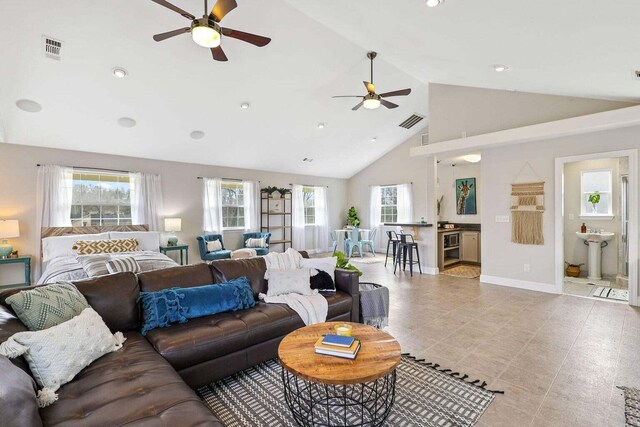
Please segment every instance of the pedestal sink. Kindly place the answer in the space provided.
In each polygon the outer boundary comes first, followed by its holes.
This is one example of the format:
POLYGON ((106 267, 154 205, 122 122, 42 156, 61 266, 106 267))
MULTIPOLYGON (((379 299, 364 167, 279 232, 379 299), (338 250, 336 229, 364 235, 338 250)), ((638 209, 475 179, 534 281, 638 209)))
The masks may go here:
POLYGON ((588 244, 588 249, 589 253, 588 258, 588 279, 595 280, 601 280, 601 269, 602 257, 601 250, 609 244, 604 243, 607 242, 613 238, 615 234, 611 232, 600 232, 586 233, 576 232, 577 236, 588 244))

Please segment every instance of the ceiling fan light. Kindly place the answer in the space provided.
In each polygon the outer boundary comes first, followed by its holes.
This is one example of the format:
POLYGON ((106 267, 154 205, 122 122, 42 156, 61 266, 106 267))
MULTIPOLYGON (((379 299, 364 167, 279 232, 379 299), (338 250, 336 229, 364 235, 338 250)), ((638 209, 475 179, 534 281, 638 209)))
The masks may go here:
POLYGON ((199 25, 193 27, 191 31, 193 41, 197 44, 203 47, 210 48, 214 48, 220 46, 220 35, 215 29, 208 26, 199 25))
POLYGON ((378 99, 372 98, 374 99, 365 99, 363 103, 363 107, 366 109, 370 109, 371 110, 379 108, 381 104, 380 100, 378 99))

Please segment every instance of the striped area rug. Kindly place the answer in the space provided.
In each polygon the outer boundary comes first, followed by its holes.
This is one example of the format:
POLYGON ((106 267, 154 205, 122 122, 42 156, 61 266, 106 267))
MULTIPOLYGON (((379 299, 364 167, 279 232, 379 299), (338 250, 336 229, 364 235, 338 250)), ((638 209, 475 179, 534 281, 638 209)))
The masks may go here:
POLYGON ((597 287, 593 293, 593 297, 611 299, 624 301, 628 301, 629 297, 628 290, 616 289, 609 287, 597 287))
MULTIPOLYGON (((486 384, 478 381, 470 382, 467 376, 441 369, 438 365, 430 364, 407 355, 403 355, 401 363, 397 369, 396 394, 394 405, 386 425, 397 427, 422 426, 427 427, 453 427, 474 426, 492 401, 495 392, 485 389, 486 384)), ((227 378, 198 389, 197 393, 217 417, 228 427, 297 427, 296 423, 291 415, 284 398, 280 364, 277 359, 273 359, 227 378)))

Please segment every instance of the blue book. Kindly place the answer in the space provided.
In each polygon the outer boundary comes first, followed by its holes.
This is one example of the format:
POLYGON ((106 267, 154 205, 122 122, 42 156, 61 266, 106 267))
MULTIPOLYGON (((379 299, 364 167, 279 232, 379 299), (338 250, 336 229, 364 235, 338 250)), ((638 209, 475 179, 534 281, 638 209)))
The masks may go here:
POLYGON ((343 347, 350 347, 354 341, 354 337, 348 336, 342 336, 338 335, 328 334, 323 338, 322 344, 343 347))

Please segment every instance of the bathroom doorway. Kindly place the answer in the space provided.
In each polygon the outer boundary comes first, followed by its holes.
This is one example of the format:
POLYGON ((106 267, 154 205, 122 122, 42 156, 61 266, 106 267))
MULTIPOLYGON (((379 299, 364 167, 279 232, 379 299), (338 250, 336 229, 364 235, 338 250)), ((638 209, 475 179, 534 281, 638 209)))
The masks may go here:
POLYGON ((637 263, 632 253, 637 254, 637 237, 631 240, 630 236, 638 236, 631 231, 637 229, 637 180, 631 178, 637 175, 637 150, 556 159, 556 177, 561 176, 556 185, 556 225, 556 246, 557 290, 561 293, 603 300, 637 304, 637 263))

